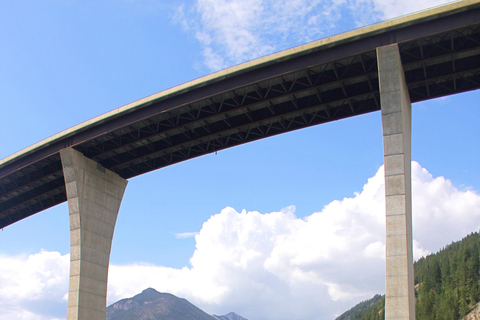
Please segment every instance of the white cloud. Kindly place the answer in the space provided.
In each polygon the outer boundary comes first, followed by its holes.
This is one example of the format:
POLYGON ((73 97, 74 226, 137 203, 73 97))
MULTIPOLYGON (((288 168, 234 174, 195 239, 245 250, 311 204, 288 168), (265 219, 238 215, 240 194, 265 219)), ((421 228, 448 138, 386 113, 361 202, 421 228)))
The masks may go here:
POLYGON ((183 239, 195 237, 198 233, 199 232, 185 232, 183 233, 176 233, 175 236, 177 239, 183 239))
MULTIPOLYGON (((377 172, 354 197, 333 201, 320 211, 303 218, 295 216, 295 207, 289 207, 277 212, 266 213, 237 211, 229 206, 206 221, 196 239, 196 249, 191 259, 191 268, 175 269, 153 266, 113 266, 110 281, 110 301, 133 295, 150 286, 184 297, 209 312, 219 314, 223 312, 235 311, 249 318, 280 319, 302 319, 331 318, 358 302, 384 290, 385 225, 384 208, 384 187, 383 166, 377 172)), ((417 258, 435 251, 454 240, 458 240, 480 226, 480 196, 472 191, 461 191, 452 186, 451 182, 442 177, 435 178, 417 163, 412 161, 414 201, 414 253, 417 258), (429 232, 432 228, 442 231, 436 234, 429 232)))
POLYGON ((186 10, 184 5, 180 5, 175 12, 173 21, 179 24, 188 32, 192 32, 203 47, 204 64, 211 70, 217 70, 296 45, 316 39, 334 26, 340 10, 338 1, 276 0, 236 0, 232 1, 220 0, 197 0, 195 6, 195 10, 186 10))
MULTIPOLYGON (((264 214, 254 211, 238 211, 228 206, 205 222, 196 237, 196 249, 191 259, 191 267, 178 269, 152 265, 138 264, 118 266, 112 265, 109 272, 109 303, 134 295, 149 287, 185 298, 210 313, 220 314, 233 311, 252 319, 305 319, 332 318, 358 302, 384 291, 385 218, 384 213, 384 187, 383 167, 364 185, 363 190, 352 197, 333 201, 321 210, 303 218, 297 217, 293 206, 274 212, 264 214)), ((412 161, 414 229, 414 253, 416 258, 437 250, 452 241, 457 240, 480 227, 480 195, 471 190, 461 191, 454 187, 449 180, 442 177, 435 178, 417 163, 412 161)), ((37 311, 35 305, 48 302, 53 306, 66 308, 62 298, 67 290, 68 257, 52 252, 43 251, 28 257, 0 257, 0 317, 8 319, 23 319, 10 316, 19 310, 32 319, 52 319, 55 315, 37 311)))
POLYGON ((194 8, 186 9, 184 4, 179 5, 173 15, 173 21, 181 25, 186 32, 192 33, 203 47, 203 53, 204 63, 210 70, 214 71, 282 50, 354 28, 411 13, 447 3, 447 0, 292 0, 197 0, 194 8))
POLYGON ((377 12, 381 13, 381 19, 389 19, 397 17, 404 15, 413 13, 424 10, 430 8, 438 6, 455 1, 445 0, 411 0, 407 1, 395 0, 373 0, 374 7, 377 12))
POLYGON ((426 169, 421 167, 418 163, 412 162, 412 187, 415 198, 413 199, 414 225, 415 238, 426 248, 432 251, 436 251, 446 244, 445 240, 458 239, 470 232, 480 230, 480 222, 478 218, 480 215, 480 197, 474 190, 461 191, 452 185, 451 181, 442 177, 434 178, 426 169))
POLYGON ((27 256, 7 257, 9 256, 0 256, 0 318, 6 320, 29 319, 40 320, 65 318, 66 312, 66 302, 62 298, 68 290, 69 255, 61 255, 57 252, 40 251, 39 253, 27 256))

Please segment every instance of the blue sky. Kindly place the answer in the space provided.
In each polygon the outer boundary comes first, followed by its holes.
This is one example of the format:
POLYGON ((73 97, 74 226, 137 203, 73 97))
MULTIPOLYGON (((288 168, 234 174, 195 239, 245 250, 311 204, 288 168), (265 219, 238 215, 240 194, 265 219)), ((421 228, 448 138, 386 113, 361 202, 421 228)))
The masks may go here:
MULTIPOLYGON (((210 313, 221 314, 234 311, 250 319, 331 319, 356 303, 384 291, 382 209, 382 139, 380 114, 373 113, 265 139, 171 166, 130 180, 120 211, 112 247, 108 303, 137 294, 148 286, 184 297, 210 313)), ((0 159, 53 134, 138 99, 229 66, 313 40, 436 5, 442 1, 366 1, 346 0, 324 1, 233 1, 205 0, 176 2, 120 0, 79 1, 7 1, 0 3, 0 109, 0 159)), ((414 233, 417 257, 432 252, 480 227, 480 95, 479 91, 413 104, 412 159, 417 162, 414 166, 414 233)), ((63 204, 19 222, 0 231, 0 319, 65 319, 68 276, 69 231, 67 207, 63 204)))

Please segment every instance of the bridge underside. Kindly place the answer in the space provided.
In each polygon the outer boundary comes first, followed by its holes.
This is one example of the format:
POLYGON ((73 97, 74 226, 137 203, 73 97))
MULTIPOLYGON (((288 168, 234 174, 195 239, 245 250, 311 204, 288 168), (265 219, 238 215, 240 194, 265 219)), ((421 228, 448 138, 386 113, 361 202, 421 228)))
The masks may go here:
POLYGON ((54 142, 18 161, 0 167, 0 229, 17 221, 67 200, 59 150, 72 147, 125 179, 199 156, 252 141, 306 127, 380 110, 380 102, 376 47, 398 42, 408 90, 412 103, 480 88, 480 10, 476 9, 465 12, 447 21, 440 19, 424 26, 418 25, 377 34, 365 39, 343 43, 255 69, 247 74, 241 73, 219 82, 209 83, 167 98, 151 101, 147 105, 76 134, 54 142), (452 25, 461 25, 452 30, 452 25))
POLYGON ((67 319, 105 319, 107 284, 110 249, 117 215, 126 185, 126 179, 182 161, 237 145, 302 128, 370 112, 381 110, 384 148, 386 209, 386 286, 385 319, 415 319, 413 276, 411 178, 411 103, 480 88, 480 3, 473 9, 421 23, 403 25, 397 29, 381 30, 376 33, 325 46, 320 50, 308 50, 299 55, 283 56, 224 78, 220 77, 145 102, 116 115, 101 118, 72 132, 47 141, 10 161, 0 162, 0 228, 69 199, 71 259, 67 319))

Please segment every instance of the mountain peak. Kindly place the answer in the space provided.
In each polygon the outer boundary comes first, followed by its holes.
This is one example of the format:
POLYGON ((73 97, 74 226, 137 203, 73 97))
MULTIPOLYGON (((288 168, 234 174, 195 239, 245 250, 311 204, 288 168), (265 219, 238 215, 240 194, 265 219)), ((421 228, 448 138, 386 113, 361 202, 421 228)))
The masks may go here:
POLYGON ((148 288, 131 298, 121 300, 107 308, 107 320, 133 320, 140 319, 163 320, 176 320, 180 319, 191 320, 213 320, 215 319, 187 301, 168 293, 161 293, 152 288, 148 288))
POLYGON ((107 313, 106 320, 135 320, 139 319, 158 320, 176 320, 180 319, 185 320, 248 320, 232 312, 223 316, 213 316, 209 315, 186 300, 167 293, 162 293, 152 288, 148 288, 131 298, 123 299, 111 305, 107 309, 107 313))
POLYGON ((213 316, 215 319, 220 320, 246 320, 248 319, 244 318, 237 314, 233 312, 231 312, 227 314, 222 316, 214 315, 213 316))
POLYGON ((159 298, 165 295, 169 295, 170 294, 162 293, 161 293, 156 290, 152 288, 148 288, 144 290, 139 294, 133 297, 132 299, 148 301, 151 301, 159 298))
POLYGON ((153 288, 148 288, 144 290, 143 290, 141 294, 146 294, 157 293, 161 293, 159 292, 153 288))

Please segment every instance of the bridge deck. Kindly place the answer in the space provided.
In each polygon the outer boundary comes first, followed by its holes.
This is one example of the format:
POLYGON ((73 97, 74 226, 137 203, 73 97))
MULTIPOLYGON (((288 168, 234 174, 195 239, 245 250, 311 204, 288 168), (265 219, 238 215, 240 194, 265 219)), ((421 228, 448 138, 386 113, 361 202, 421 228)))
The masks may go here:
POLYGON ((224 70, 148 97, 98 117, 51 137, 0 161, 0 228, 67 200, 59 152, 63 148, 72 147, 126 179, 176 163, 237 145, 302 128, 374 111, 380 110, 376 55, 375 48, 398 42, 411 101, 416 102, 480 88, 480 0, 460 2, 356 30, 285 51, 224 70))

